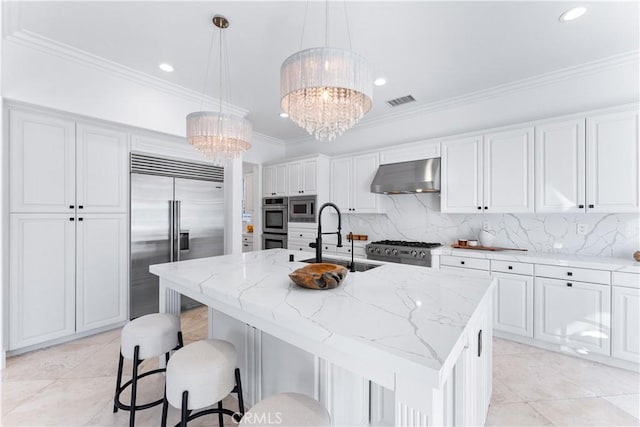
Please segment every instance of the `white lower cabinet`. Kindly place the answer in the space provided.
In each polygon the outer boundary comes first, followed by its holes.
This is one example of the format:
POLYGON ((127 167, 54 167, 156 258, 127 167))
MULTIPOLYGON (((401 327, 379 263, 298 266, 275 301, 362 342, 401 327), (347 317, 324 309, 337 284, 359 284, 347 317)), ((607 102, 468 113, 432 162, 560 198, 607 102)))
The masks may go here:
POLYGON ((571 347, 582 353, 595 353, 605 355, 610 355, 610 348, 611 326, 610 321, 611 309, 610 286, 556 279, 535 277, 534 338, 539 340, 571 347))
POLYGON ((10 220, 10 239, 11 255, 10 259, 9 310, 10 322, 9 349, 12 350, 71 335, 75 330, 75 222, 69 221, 69 214, 12 214, 10 220))
POLYGON ((612 291, 612 356, 618 358, 638 363, 640 362, 640 289, 613 286, 612 291))
POLYGON ((496 280, 496 287, 494 295, 494 329, 500 331, 533 338, 533 276, 504 273, 492 273, 496 280))
POLYGON ((127 319, 128 285, 128 223, 126 214, 90 214, 79 217, 62 214, 11 214, 10 237, 11 244, 9 297, 11 302, 9 309, 10 327, 9 350, 14 350, 70 336, 76 333, 120 323, 127 319))

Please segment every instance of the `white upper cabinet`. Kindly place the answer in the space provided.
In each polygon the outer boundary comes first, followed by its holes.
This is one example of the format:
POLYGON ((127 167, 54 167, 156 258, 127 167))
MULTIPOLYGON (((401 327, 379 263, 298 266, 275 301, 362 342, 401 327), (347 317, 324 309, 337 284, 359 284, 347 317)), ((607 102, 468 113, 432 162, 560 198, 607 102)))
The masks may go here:
POLYGON ((587 118, 586 153, 587 174, 586 179, 586 202, 588 210, 594 212, 612 213, 635 212, 640 211, 640 143, 639 112, 635 109, 630 111, 591 116, 587 118))
POLYGON ((95 213, 126 212, 128 203, 128 142, 126 133, 105 128, 82 124, 78 124, 77 129, 76 161, 77 169, 76 200, 78 213, 95 213))
POLYGON ((25 111, 10 110, 10 208, 11 212, 36 212, 65 213, 74 211, 75 199, 75 125, 72 121, 25 111))
POLYGON ((305 195, 313 195, 317 193, 317 167, 318 163, 316 159, 309 159, 300 161, 289 163, 288 169, 289 177, 289 184, 288 188, 290 196, 305 195))
POLYGON ((254 210, 254 175, 253 173, 243 174, 243 211, 246 212, 253 212, 254 210))
POLYGON ((532 127, 519 129, 484 135, 484 161, 483 165, 484 175, 484 189, 483 193, 484 199, 483 210, 489 213, 509 213, 534 212, 534 145, 533 141, 534 133, 532 127))
POLYGON ((83 216, 78 215, 77 222, 76 294, 77 302, 77 309, 76 328, 78 332, 99 328, 127 320, 128 284, 128 223, 126 214, 94 214, 83 216))
POLYGON ((379 166, 379 153, 370 153, 357 156, 335 159, 331 160, 331 199, 340 209, 344 213, 380 213, 382 210, 380 195, 370 192, 370 186, 379 166))
POLYGON ((462 213, 481 212, 483 207, 482 162, 482 136, 474 136, 460 139, 446 141, 442 143, 441 178, 441 212, 462 213))
POLYGON ((288 196, 288 182, 289 184, 288 164, 280 164, 278 165, 265 166, 263 169, 263 197, 284 196, 288 196))
POLYGON ((536 212, 546 213, 559 212, 584 212, 585 206, 585 119, 580 118, 539 125, 535 129, 535 151, 536 169, 535 196, 536 212))
POLYGON ((12 214, 10 221, 10 241, 9 328, 9 349, 15 349, 74 334, 75 328, 75 221, 72 215, 58 214, 12 214))

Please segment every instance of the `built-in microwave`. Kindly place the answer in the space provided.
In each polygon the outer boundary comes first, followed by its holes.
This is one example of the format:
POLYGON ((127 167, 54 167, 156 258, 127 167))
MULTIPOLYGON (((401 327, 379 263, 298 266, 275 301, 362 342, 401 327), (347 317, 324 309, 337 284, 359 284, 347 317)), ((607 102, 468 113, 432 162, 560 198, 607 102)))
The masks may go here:
POLYGON ((289 198, 289 222, 316 222, 316 196, 295 196, 289 198))
POLYGON ((263 231, 267 233, 287 234, 288 210, 288 197, 280 197, 278 198, 263 198, 263 231))

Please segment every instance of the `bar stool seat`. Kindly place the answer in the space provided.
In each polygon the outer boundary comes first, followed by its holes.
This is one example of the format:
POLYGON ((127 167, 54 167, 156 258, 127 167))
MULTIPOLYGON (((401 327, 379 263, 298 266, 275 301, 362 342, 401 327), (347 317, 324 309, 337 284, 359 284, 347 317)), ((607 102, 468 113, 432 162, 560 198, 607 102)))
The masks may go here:
POLYGON ((237 356, 234 346, 225 340, 201 340, 185 346, 174 354, 167 364, 165 399, 163 406, 162 426, 166 426, 166 416, 168 404, 181 409, 182 416, 180 425, 186 426, 187 422, 204 415, 216 413, 219 415, 219 425, 223 426, 223 415, 239 418, 244 412, 240 375, 240 371, 236 367, 237 356), (232 392, 238 394, 239 413, 230 410, 222 407, 222 400, 232 392), (216 403, 219 404, 217 408, 203 410, 192 414, 192 411, 205 408, 216 403))
POLYGON ((169 361, 170 351, 180 349, 183 344, 180 328, 180 319, 174 315, 162 313, 156 313, 139 317, 131 321, 124 326, 121 333, 121 347, 120 351, 113 410, 114 414, 119 409, 130 411, 129 420, 130 427, 135 426, 135 414, 137 410, 147 409, 162 403, 163 399, 141 404, 137 403, 137 388, 139 380, 147 376, 165 372, 164 368, 157 369, 138 374, 139 366, 145 359, 165 355, 165 360, 169 361), (124 358, 132 360, 132 375, 131 379, 122 384, 122 378, 124 358), (131 400, 129 406, 121 402, 120 396, 130 385, 131 389, 131 400))
POLYGON ((331 426, 331 419, 327 410, 317 401, 305 395, 297 393, 281 393, 262 400, 251 408, 244 416, 240 422, 239 427, 277 426, 304 427, 322 427, 331 426))

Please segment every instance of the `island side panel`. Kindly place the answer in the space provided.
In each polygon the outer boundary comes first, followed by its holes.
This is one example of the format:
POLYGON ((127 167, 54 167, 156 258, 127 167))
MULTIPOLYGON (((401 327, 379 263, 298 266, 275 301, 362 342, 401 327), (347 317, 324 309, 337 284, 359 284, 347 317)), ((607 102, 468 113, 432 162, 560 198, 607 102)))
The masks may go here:
POLYGON ((181 294, 174 290, 169 287, 169 283, 161 277, 159 282, 159 309, 160 313, 169 313, 180 317, 181 309, 181 294))

